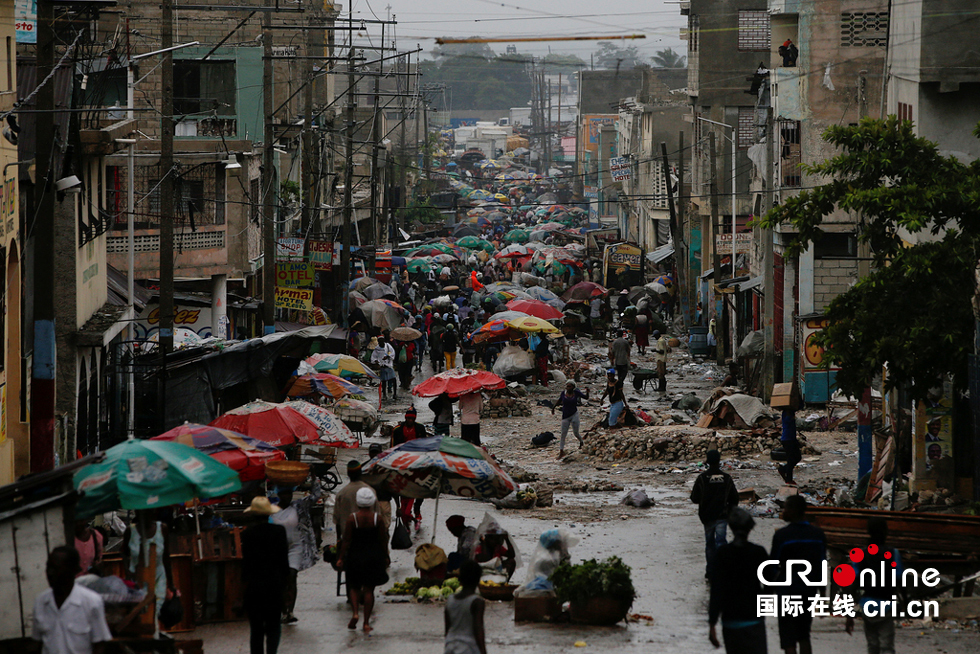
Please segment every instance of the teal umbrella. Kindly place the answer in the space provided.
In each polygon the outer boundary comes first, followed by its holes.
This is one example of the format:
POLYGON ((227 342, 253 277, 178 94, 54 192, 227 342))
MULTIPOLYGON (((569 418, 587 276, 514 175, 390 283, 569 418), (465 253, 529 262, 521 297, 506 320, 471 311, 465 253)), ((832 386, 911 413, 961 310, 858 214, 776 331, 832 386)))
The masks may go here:
POLYGON ((122 508, 132 510, 161 508, 199 498, 219 497, 241 489, 241 482, 236 471, 192 447, 177 442, 140 440, 130 439, 107 450, 103 461, 84 467, 76 473, 74 479, 75 488, 82 494, 75 511, 76 519, 86 519, 101 513, 122 508))
POLYGON ((504 240, 511 243, 526 243, 529 239, 529 235, 527 231, 522 229, 513 229, 504 236, 504 240))
POLYGON ((419 258, 409 260, 406 265, 407 270, 412 273, 418 272, 427 273, 431 271, 431 267, 429 263, 423 259, 419 258))
POLYGON ((469 249, 480 249, 484 241, 476 236, 464 236, 457 241, 456 244, 461 247, 469 249))

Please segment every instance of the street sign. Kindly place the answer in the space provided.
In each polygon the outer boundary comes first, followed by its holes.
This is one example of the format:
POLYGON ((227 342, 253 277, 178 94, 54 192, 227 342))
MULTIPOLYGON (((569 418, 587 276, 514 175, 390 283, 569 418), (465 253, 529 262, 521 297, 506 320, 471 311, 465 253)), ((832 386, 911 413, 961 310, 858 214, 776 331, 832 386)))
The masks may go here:
POLYGON ((332 241, 309 241, 309 260, 313 265, 316 270, 325 271, 331 271, 333 266, 333 261, 334 245, 332 241))
POLYGON ((281 237, 277 239, 276 256, 277 261, 302 261, 304 252, 304 239, 300 238, 285 237, 281 237))
POLYGON ((629 159, 625 157, 612 157, 609 159, 610 173, 614 182, 625 181, 631 179, 631 169, 629 159))
MULTIPOLYGON (((740 254, 749 253, 751 250, 753 238, 752 232, 744 232, 735 234, 735 250, 736 254, 740 254)), ((728 233, 716 234, 716 251, 723 256, 731 254, 732 250, 732 234, 728 233)))
POLYGON ((313 308, 314 290, 310 289, 299 289, 276 287, 275 304, 276 308, 291 309, 306 311, 311 311, 313 308))

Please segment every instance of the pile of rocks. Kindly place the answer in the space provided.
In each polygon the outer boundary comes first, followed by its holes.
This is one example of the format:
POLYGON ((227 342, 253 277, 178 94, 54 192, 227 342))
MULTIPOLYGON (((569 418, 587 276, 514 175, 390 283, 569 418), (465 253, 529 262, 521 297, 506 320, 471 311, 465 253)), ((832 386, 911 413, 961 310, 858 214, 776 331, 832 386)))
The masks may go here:
POLYGON ((513 397, 494 397, 484 403, 481 412, 481 418, 529 417, 533 414, 529 401, 513 397))
POLYGON ((553 486, 553 491, 576 492, 618 492, 623 490, 623 486, 614 482, 606 481, 576 481, 564 483, 560 482, 553 486))
MULTIPOLYGON (((598 430, 587 437, 584 452, 605 462, 629 459, 644 459, 670 461, 696 461, 703 460, 708 450, 718 449, 724 457, 741 457, 760 454, 767 454, 775 447, 779 447, 779 435, 778 431, 730 432, 718 432, 708 429, 655 426, 616 430, 598 430)), ((819 453, 805 441, 805 436, 799 435, 804 454, 819 453)))

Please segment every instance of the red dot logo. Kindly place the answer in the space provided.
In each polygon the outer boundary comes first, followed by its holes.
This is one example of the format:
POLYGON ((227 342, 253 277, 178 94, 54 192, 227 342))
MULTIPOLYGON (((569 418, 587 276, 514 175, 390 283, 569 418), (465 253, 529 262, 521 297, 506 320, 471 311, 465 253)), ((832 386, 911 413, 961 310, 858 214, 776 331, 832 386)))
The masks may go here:
POLYGON ((878 553, 878 546, 875 544, 870 544, 868 547, 868 553, 873 555, 878 553))
POLYGON ((864 552, 859 548, 853 548, 849 553, 849 558, 852 562, 857 563, 861 562, 864 557, 864 552))
POLYGON ((897 568, 897 562, 892 562, 890 567, 897 568))
POLYGON ((833 572, 833 579, 836 584, 842 587, 847 587, 854 583, 856 576, 854 569, 849 565, 840 565, 835 568, 833 572))
POLYGON ((886 559, 891 559, 892 555, 893 554, 889 551, 885 551, 887 552, 884 552, 883 557, 886 559))

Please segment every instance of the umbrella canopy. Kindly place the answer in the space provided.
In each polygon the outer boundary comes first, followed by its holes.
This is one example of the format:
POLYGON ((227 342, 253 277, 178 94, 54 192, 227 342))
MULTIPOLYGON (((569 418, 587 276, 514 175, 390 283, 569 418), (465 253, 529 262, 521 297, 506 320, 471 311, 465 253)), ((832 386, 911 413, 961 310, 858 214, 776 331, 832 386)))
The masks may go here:
POLYGON ((369 300, 375 300, 384 298, 393 300, 398 298, 392 288, 386 284, 379 282, 365 288, 362 293, 369 300))
POLYGON ((284 452, 262 441, 228 430, 206 425, 185 423, 149 440, 152 441, 167 441, 180 443, 192 447, 229 467, 237 472, 242 482, 265 479, 265 463, 269 461, 283 460, 287 457, 284 452))
POLYGON ((223 496, 241 489, 241 482, 236 471, 190 446, 175 442, 133 439, 107 449, 104 459, 79 470, 74 477, 75 488, 83 494, 75 509, 75 519, 86 519, 98 514, 122 508, 130 510, 157 508, 190 501, 195 498, 206 498, 223 496))
POLYGON ((361 305, 368 301, 368 298, 361 293, 356 291, 352 291, 348 294, 350 300, 357 306, 361 305))
POLYGON ((513 244, 504 248, 494 256, 499 259, 505 258, 518 258, 530 255, 530 253, 527 247, 517 244, 513 244))
POLYGON ((566 302, 575 301, 586 301, 590 300, 594 297, 598 297, 606 294, 609 291, 601 285, 591 282, 581 282, 569 288, 563 295, 561 299, 566 302))
POLYGON ((503 203, 508 203, 509 199, 507 195, 500 193, 496 193, 493 197, 497 200, 503 203))
POLYGON ((468 199, 473 200, 488 200, 492 198, 492 194, 484 190, 479 189, 475 190, 468 194, 468 199))
POLYGON ((551 221, 553 222, 548 222, 535 226, 534 230, 555 231, 564 229, 564 225, 560 223, 551 221))
POLYGON ((360 277, 352 281, 350 289, 356 291, 363 293, 365 289, 379 282, 377 279, 366 277, 360 277))
POLYGON ((503 290, 519 290, 519 287, 514 283, 507 281, 503 281, 499 282, 495 282, 485 285, 485 293, 492 293, 503 290))
POLYGON ((461 223, 453 229, 453 236, 458 238, 461 237, 475 237, 480 234, 480 230, 477 225, 470 223, 461 223))
POLYGON ((456 256, 450 254, 440 253, 432 258, 433 262, 441 264, 447 264, 456 262, 458 260, 456 256))
POLYGON ((491 372, 468 369, 453 369, 433 376, 412 388, 412 394, 421 397, 434 397, 445 393, 454 398, 459 396, 486 390, 497 390, 502 388, 507 384, 504 380, 491 372))
POLYGON ((335 399, 349 395, 355 395, 366 396, 366 390, 336 375, 324 372, 299 375, 286 390, 286 397, 293 398, 313 396, 317 394, 335 399))
POLYGON ((560 331, 550 323, 545 320, 531 316, 524 318, 519 318, 507 321, 506 324, 512 328, 524 332, 558 333, 560 331))
POLYGON ((473 335, 473 341, 478 344, 483 342, 508 340, 510 336, 511 330, 507 320, 498 319, 494 319, 481 326, 473 335))
POLYGON ((520 229, 513 229, 504 236, 504 240, 511 243, 526 243, 529 239, 529 234, 526 230, 520 229))
POLYGON ((361 473, 369 484, 383 487, 404 497, 417 498, 433 498, 444 492, 466 497, 487 498, 501 498, 516 490, 517 485, 484 450, 458 438, 436 437, 412 440, 392 448, 365 464, 361 473))
POLYGON ((320 353, 309 357, 304 361, 313 367, 316 371, 328 373, 342 377, 366 376, 377 379, 377 375, 360 361, 354 357, 347 355, 320 353))
POLYGON ((505 321, 524 317, 528 317, 528 314, 517 310, 508 310, 495 313, 491 316, 493 321, 505 321))
POLYGON ((660 284, 666 288, 668 293, 673 295, 675 291, 675 287, 673 279, 668 275, 660 275, 650 283, 655 283, 660 284))
POLYGON ((482 240, 476 236, 467 235, 461 238, 457 242, 458 246, 469 249, 482 249, 482 240))
POLYGON ((526 288, 525 292, 532 298, 543 302, 560 301, 560 298, 553 292, 543 287, 537 286, 526 288))
POLYGON ((243 433, 278 447, 299 443, 317 442, 343 447, 357 447, 357 440, 343 422, 329 411, 303 401, 292 401, 278 404, 258 400, 233 410, 214 420, 209 424, 243 433))
POLYGON ((429 263, 426 260, 419 258, 407 260, 406 268, 410 273, 414 273, 418 272, 427 273, 431 271, 432 269, 429 263))
POLYGON ((506 219, 508 217, 506 213, 496 210, 488 213, 483 216, 486 220, 491 222, 495 222, 506 219))
POLYGON ((383 329, 392 330, 400 326, 404 318, 409 315, 408 311, 399 304, 393 301, 381 299, 383 300, 375 300, 364 303, 360 308, 373 326, 383 329))
POLYGON ((396 341, 413 341, 421 338, 422 334, 421 332, 415 329, 407 327, 400 327, 390 332, 391 338, 396 341))
POLYGON ((524 299, 516 299, 507 303, 507 307, 512 310, 523 312, 531 316, 539 318, 543 320, 556 320, 564 317, 561 311, 541 301, 524 299))

